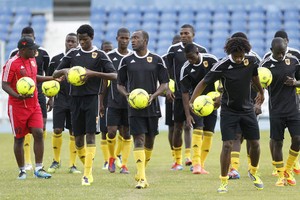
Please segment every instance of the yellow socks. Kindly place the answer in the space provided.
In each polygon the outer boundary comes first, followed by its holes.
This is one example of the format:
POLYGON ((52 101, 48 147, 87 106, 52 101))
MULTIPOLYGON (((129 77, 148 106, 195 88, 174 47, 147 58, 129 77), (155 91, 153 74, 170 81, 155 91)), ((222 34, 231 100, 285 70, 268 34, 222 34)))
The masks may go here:
POLYGON ((258 168, 259 167, 253 167, 251 164, 250 168, 250 172, 252 175, 256 175, 258 168))
POLYGON ((222 176, 220 175, 219 177, 221 181, 221 183, 225 183, 228 184, 228 182, 229 176, 222 176))
POLYGON ((143 148, 135 148, 133 152, 134 156, 135 164, 136 162, 137 171, 136 178, 139 180, 145 180, 145 152, 143 148))
POLYGON ((60 162, 60 157, 62 142, 62 136, 61 132, 60 134, 57 134, 53 133, 52 136, 52 145, 54 156, 54 161, 59 162, 60 162))
POLYGON ((77 152, 75 145, 75 137, 70 135, 69 145, 70 159, 69 165, 70 167, 75 166, 75 163, 77 152))
POLYGON ((116 148, 115 155, 117 155, 117 156, 122 154, 123 146, 124 138, 119 134, 117 134, 117 139, 116 144, 117 142, 116 148))
POLYGON ((152 149, 145 148, 145 167, 147 167, 147 165, 151 158, 152 153, 152 149))
POLYGON ((288 159, 287 157, 286 169, 289 173, 294 165, 295 161, 299 161, 297 159, 299 154, 300 153, 295 151, 291 149, 289 151, 288 159))
POLYGON ((249 154, 247 154, 247 158, 248 166, 248 170, 250 170, 251 163, 251 159, 249 154))
POLYGON ((127 166, 128 160, 131 150, 132 139, 125 140, 124 138, 123 142, 122 157, 122 165, 123 165, 127 166))
POLYGON ((32 135, 29 133, 25 136, 24 143, 24 153, 25 165, 32 164, 31 159, 31 152, 30 148, 31 144, 31 139, 32 135))
POLYGON ((201 154, 202 138, 203 130, 195 129, 193 131, 192 138, 192 142, 193 156, 192 160, 193 166, 198 165, 196 164, 200 165, 201 163, 201 154))
POLYGON ((186 148, 185 151, 185 155, 184 153, 185 157, 186 158, 190 159, 191 157, 191 148, 186 148))
POLYGON ((95 155, 96 149, 96 145, 94 144, 87 144, 86 151, 85 163, 84 168, 84 175, 85 177, 89 177, 92 173, 92 168, 93 162, 95 155))
POLYGON ((180 165, 182 165, 182 147, 173 147, 175 155, 175 162, 180 165))
POLYGON ((284 176, 284 170, 285 170, 284 166, 284 162, 282 161, 276 161, 278 162, 274 161, 272 163, 276 168, 278 176, 278 177, 283 178, 284 176))
POLYGON ((102 152, 103 153, 104 161, 104 162, 108 162, 109 156, 108 148, 107 141, 102 139, 101 140, 101 146, 100 144, 102 152))
POLYGON ((236 170, 238 170, 240 165, 240 161, 239 156, 240 158, 240 152, 232 151, 231 154, 231 167, 235 169, 236 170))
POLYGON ((86 150, 85 146, 79 147, 76 146, 77 152, 78 152, 78 156, 82 163, 85 164, 86 150))
POLYGON ((107 146, 109 158, 113 158, 117 157, 115 155, 115 151, 116 137, 112 138, 112 139, 108 137, 108 133, 106 136, 107 146))
POLYGON ((45 140, 47 135, 47 131, 45 130, 43 130, 43 139, 45 140))
POLYGON ((203 134, 203 139, 201 149, 201 163, 203 168, 204 168, 204 164, 207 158, 207 157, 212 145, 213 132, 208 131, 204 131, 203 134))

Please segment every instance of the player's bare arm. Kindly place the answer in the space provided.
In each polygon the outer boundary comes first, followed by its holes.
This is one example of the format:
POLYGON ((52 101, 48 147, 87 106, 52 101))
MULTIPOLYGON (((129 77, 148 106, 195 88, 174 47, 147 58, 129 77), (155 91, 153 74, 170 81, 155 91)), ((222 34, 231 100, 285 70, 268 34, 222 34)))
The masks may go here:
POLYGON ((252 81, 254 85, 258 90, 258 92, 256 98, 255 97, 256 104, 261 105, 262 105, 262 104, 264 101, 264 92, 263 88, 262 88, 260 83, 259 78, 258 76, 253 76, 252 81))
POLYGON ((110 73, 97 72, 92 70, 86 69, 85 79, 84 77, 85 81, 86 80, 90 77, 97 77, 108 80, 116 80, 117 78, 117 73, 114 72, 110 73))
POLYGON ((9 93, 9 95, 22 100, 24 99, 33 97, 33 95, 32 94, 28 95, 23 95, 19 94, 12 89, 9 82, 6 82, 2 81, 2 88, 8 95, 9 93))

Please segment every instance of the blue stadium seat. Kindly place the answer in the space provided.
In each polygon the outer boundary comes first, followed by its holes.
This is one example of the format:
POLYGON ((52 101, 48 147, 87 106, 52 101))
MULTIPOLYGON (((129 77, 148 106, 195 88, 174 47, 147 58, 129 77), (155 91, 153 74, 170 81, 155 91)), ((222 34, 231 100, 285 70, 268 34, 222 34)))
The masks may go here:
POLYGON ((248 24, 248 30, 263 30, 265 29, 265 25, 264 21, 250 21, 248 24))
POLYGON ((94 15, 101 14, 105 14, 106 16, 106 11, 104 7, 100 6, 91 6, 90 10, 92 17, 94 15))
POLYGON ((163 55, 163 54, 167 53, 168 48, 169 48, 172 43, 172 37, 168 38, 170 39, 160 40, 157 42, 157 52, 159 55, 163 55))
POLYGON ((216 22, 229 22, 230 18, 230 16, 228 12, 223 12, 225 13, 219 12, 218 12, 214 14, 212 18, 213 21, 216 22))
POLYGON ((92 15, 91 16, 90 18, 91 24, 95 25, 96 24, 101 24, 101 25, 106 23, 107 21, 107 16, 105 12, 101 12, 103 13, 96 13, 92 15))
POLYGON ((291 19, 294 20, 299 20, 300 18, 299 8, 292 6, 294 7, 291 7, 283 9, 283 17, 284 21, 287 21, 291 19))
POLYGON ((267 21, 266 26, 266 30, 271 30, 272 32, 272 30, 276 31, 283 28, 283 26, 281 22, 282 21, 267 21))
POLYGON ((142 21, 144 22, 148 22, 152 21, 150 22, 156 22, 156 24, 159 20, 160 19, 159 14, 158 12, 148 12, 144 13, 144 14, 142 18, 142 21))
POLYGON ((208 50, 210 47, 211 43, 209 37, 201 37, 201 33, 199 33, 197 32, 195 39, 194 37, 194 42, 201 45, 202 46, 203 46, 208 50))
POLYGON ((136 30, 141 29, 141 23, 138 21, 126 21, 128 22, 124 23, 124 27, 128 28, 130 32, 132 32, 136 30))
POLYGON ((47 20, 46 22, 46 19, 44 15, 36 15, 31 18, 31 23, 34 24, 46 24, 47 20))
POLYGON ((111 22, 109 23, 104 27, 103 28, 104 31, 108 32, 112 31, 116 32, 116 30, 118 30, 121 26, 122 28, 122 23, 119 21, 114 21, 116 22, 111 22))
POLYGON ((204 30, 211 31, 212 29, 212 23, 209 21, 196 21, 195 29, 198 30, 204 30))
POLYGON ((231 34, 235 32, 242 32, 246 33, 247 31, 247 21, 245 20, 235 20, 231 22, 230 30, 229 31, 231 34))
POLYGON ((150 22, 144 21, 141 27, 142 27, 142 29, 149 31, 151 30, 156 31, 158 30, 158 23, 156 22, 148 21, 150 22))
POLYGON ((184 24, 179 24, 179 25, 178 27, 175 21, 172 21, 168 22, 164 21, 160 23, 158 29, 158 30, 163 32, 165 31, 169 31, 167 30, 172 31, 173 31, 173 32, 177 30, 179 30, 180 26, 184 24))
POLYGON ((231 16, 231 18, 230 16, 231 22, 238 20, 241 21, 243 21, 241 20, 246 21, 248 19, 248 15, 246 11, 236 10, 238 11, 234 11, 231 16))
POLYGON ((198 12, 195 17, 196 24, 201 22, 206 21, 210 22, 212 19, 212 14, 210 10, 206 10, 202 12, 198 12))
POLYGON ((172 40, 173 36, 175 35, 175 31, 172 31, 170 28, 169 30, 161 31, 159 33, 159 40, 172 40))
POLYGON ((247 36, 248 36, 249 40, 258 39, 264 39, 265 37, 265 32, 263 30, 259 29, 250 29, 247 36))
POLYGON ((133 13, 129 13, 125 16, 125 20, 126 22, 137 21, 141 21, 142 17, 142 16, 140 12, 131 12, 133 13))
POLYGON ((249 15, 248 18, 250 22, 253 21, 263 21, 265 20, 265 16, 264 12, 251 11, 250 13, 249 11, 249 15))
POLYGON ((284 29, 288 31, 289 30, 299 30, 300 26, 300 25, 299 21, 285 21, 283 25, 284 29))
POLYGON ((230 26, 228 21, 215 21, 217 22, 213 22, 212 27, 213 30, 224 30, 229 31, 230 26))
POLYGON ((218 59, 220 59, 226 56, 226 52, 225 54, 223 47, 222 49, 222 46, 218 48, 215 48, 211 49, 211 54, 215 55, 218 59))
POLYGON ((174 12, 162 12, 161 16, 160 17, 160 22, 176 22, 177 20, 177 14, 174 12))

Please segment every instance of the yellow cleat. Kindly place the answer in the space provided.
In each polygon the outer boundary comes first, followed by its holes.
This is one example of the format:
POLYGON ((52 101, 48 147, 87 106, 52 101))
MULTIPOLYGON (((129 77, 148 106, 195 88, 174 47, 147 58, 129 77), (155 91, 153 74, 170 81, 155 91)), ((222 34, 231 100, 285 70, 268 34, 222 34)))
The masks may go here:
POLYGON ((280 176, 275 184, 275 186, 282 187, 287 185, 287 182, 285 178, 284 177, 280 178, 280 176))
POLYGON ((264 184, 263 183, 259 176, 255 174, 251 174, 249 170, 248 172, 248 175, 253 182, 255 187, 257 188, 255 189, 262 190, 264 188, 264 184))
POLYGON ((300 165, 298 160, 296 160, 293 168, 293 172, 297 175, 300 175, 300 165))
POLYGON ((82 186, 90 186, 91 184, 88 178, 84 176, 82 179, 82 186))
POLYGON ((286 179, 288 185, 289 184, 291 186, 295 186, 296 185, 296 181, 294 177, 291 172, 286 171, 285 170, 284 175, 286 179))
POLYGON ((217 192, 222 194, 223 193, 227 193, 228 191, 227 185, 228 187, 228 182, 227 181, 225 182, 222 181, 220 186, 217 191, 217 192))
POLYGON ((146 180, 145 180, 142 179, 138 181, 136 186, 134 187, 137 189, 143 189, 148 187, 149 185, 146 180))

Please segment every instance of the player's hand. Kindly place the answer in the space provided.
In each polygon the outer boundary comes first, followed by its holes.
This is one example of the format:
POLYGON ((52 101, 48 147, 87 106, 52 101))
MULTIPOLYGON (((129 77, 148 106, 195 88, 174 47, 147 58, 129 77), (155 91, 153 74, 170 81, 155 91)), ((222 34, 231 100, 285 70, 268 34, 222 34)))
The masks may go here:
POLYGON ((255 98, 255 104, 259 105, 263 105, 262 104, 264 101, 264 94, 262 94, 259 92, 258 92, 256 97, 255 98))
POLYGON ((86 69, 86 73, 80 76, 81 81, 85 82, 92 76, 94 72, 91 70, 84 68, 86 69))
POLYGON ((35 95, 33 94, 29 95, 25 95, 19 94, 18 97, 18 99, 23 100, 29 98, 31 98, 35 95))
POLYGON ((151 94, 149 94, 148 106, 152 105, 151 104, 154 99, 153 100, 153 95, 151 94))
POLYGON ((99 106, 100 107, 99 112, 99 114, 101 118, 104 117, 105 113, 105 108, 103 104, 101 102, 99 106))
POLYGON ((66 79, 64 78, 67 76, 62 76, 58 78, 55 78, 56 81, 61 82, 66 79))
POLYGON ((217 97, 213 99, 214 101, 214 108, 217 109, 220 107, 221 103, 221 96, 220 96, 218 97, 217 97))
POLYGON ((290 86, 295 86, 296 82, 296 80, 294 78, 287 76, 287 79, 284 83, 285 85, 290 86))
POLYGON ((175 96, 173 92, 168 88, 166 90, 166 97, 169 102, 173 102, 175 98, 175 96))
POLYGON ((49 98, 46 105, 47 111, 48 112, 50 112, 53 108, 53 104, 54 100, 53 102, 53 97, 49 97, 49 98))
POLYGON ((262 105, 259 105, 255 104, 254 107, 255 114, 258 115, 262 113, 261 106, 262 105))
POLYGON ((190 115, 186 117, 186 121, 185 126, 191 128, 193 127, 193 125, 195 122, 192 116, 193 115, 190 115))

